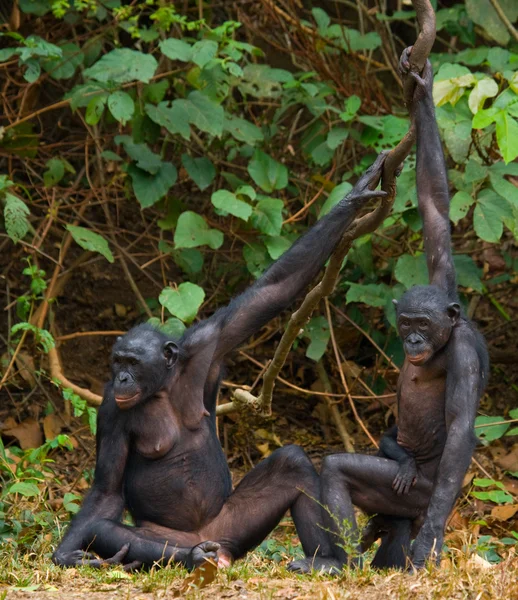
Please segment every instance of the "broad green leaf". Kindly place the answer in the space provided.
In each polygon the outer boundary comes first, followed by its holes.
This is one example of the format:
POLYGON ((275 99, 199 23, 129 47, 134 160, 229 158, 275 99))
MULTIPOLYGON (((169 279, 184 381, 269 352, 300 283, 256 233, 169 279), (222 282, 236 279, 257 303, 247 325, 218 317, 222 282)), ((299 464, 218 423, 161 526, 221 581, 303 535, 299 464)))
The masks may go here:
POLYGON ((207 245, 213 249, 219 248, 223 243, 224 237, 223 233, 218 230, 210 228, 202 216, 192 211, 185 211, 179 216, 174 235, 175 248, 192 248, 207 245))
POLYGON ((105 106, 107 101, 107 95, 101 96, 95 96, 89 101, 86 109, 85 118, 86 123, 90 125, 96 125, 100 120, 104 111, 105 106))
POLYGON ((257 280, 263 273, 270 265, 272 261, 264 245, 258 242, 252 242, 252 243, 245 245, 243 249, 243 256, 249 271, 257 280))
POLYGON ((186 327, 182 321, 176 317, 172 317, 168 319, 162 324, 158 318, 153 317, 148 320, 148 323, 157 329, 170 336, 177 339, 181 338, 186 329, 186 327))
MULTIPOLYGON (((467 12, 472 21, 481 27, 500 45, 506 46, 510 40, 510 36, 506 26, 496 11, 490 0, 466 0, 465 4, 467 12)), ((514 23, 518 17, 518 7, 515 0, 498 0, 499 9, 505 14, 510 23, 514 23)))
POLYGON ((484 165, 482 165, 475 160, 471 159, 467 161, 464 177, 464 182, 468 184, 471 183, 477 183, 483 181, 487 177, 488 173, 488 168, 484 165))
POLYGON ((326 318, 322 316, 317 316, 310 319, 304 330, 303 336, 310 339, 310 343, 306 351, 306 356, 312 360, 317 361, 321 359, 325 352, 330 338, 329 324, 326 318))
POLYGON ((166 195, 170 188, 176 183, 177 177, 177 170, 175 166, 169 163, 162 162, 160 167, 156 173, 152 174, 139 168, 131 163, 127 168, 127 173, 131 176, 133 189, 137 198, 143 209, 153 205, 166 195))
POLYGON ((63 506, 67 512, 73 514, 77 513, 80 509, 80 505, 78 502, 82 499, 78 495, 70 493, 65 493, 63 500, 63 506))
POLYGON ((462 76, 435 82, 433 88, 433 93, 434 103, 439 107, 449 102, 454 107, 463 95, 466 89, 471 87, 476 81, 475 77, 470 73, 462 76))
POLYGON ((184 153, 182 156, 182 164, 191 178, 196 184, 201 191, 202 191, 209 187, 215 178, 216 171, 212 162, 206 157, 193 158, 184 153))
POLYGON ((490 109, 480 110, 474 115, 472 122, 472 129, 483 129, 495 121, 496 116, 499 111, 494 107, 490 107, 490 109))
POLYGON ((508 112, 504 111, 500 111, 495 117, 496 127, 496 136, 499 147, 505 162, 508 163, 514 160, 518 155, 518 124, 517 120, 510 116, 508 112))
POLYGON ((450 210, 449 215, 451 220, 456 224, 466 215, 470 207, 474 204, 475 200, 471 196, 471 195, 464 191, 458 191, 451 200, 450 205, 450 210))
POLYGON ((454 255, 453 259, 457 276, 457 280, 460 285, 467 288, 471 288, 481 293, 483 292, 484 287, 481 280, 482 270, 478 268, 472 258, 467 255, 454 255))
POLYGON ((348 138, 349 132, 348 130, 342 127, 335 127, 329 131, 326 142, 328 147, 333 150, 337 148, 348 138))
POLYGON ((474 229, 478 237, 485 241, 495 243, 499 241, 503 231, 503 220, 508 217, 513 216, 509 204, 500 196, 489 189, 485 189, 479 194, 475 208, 473 218, 474 229))
POLYGON ((152 55, 125 48, 113 50, 103 56, 91 67, 84 71, 84 76, 102 82, 126 83, 137 80, 141 82, 148 83, 154 74, 158 65, 156 60, 152 55))
POLYGON ((330 163, 334 155, 334 150, 331 149, 327 142, 323 141, 323 142, 314 147, 310 154, 311 157, 315 164, 319 166, 324 166, 330 163))
POLYGON ((351 191, 353 186, 347 182, 342 182, 334 187, 332 191, 324 203, 320 211, 319 215, 319 219, 329 213, 332 209, 335 206, 351 191))
POLYGON ((224 111, 223 107, 209 99, 206 95, 199 91, 194 91, 189 94, 187 99, 174 100, 173 106, 177 106, 184 110, 189 122, 194 125, 200 130, 217 137, 221 136, 223 131, 224 115, 224 111))
POLYGON ((194 275, 200 272, 203 266, 204 260, 202 253, 198 250, 194 248, 186 248, 182 249, 174 250, 173 256, 175 263, 185 272, 189 275, 194 275))
POLYGON ((227 190, 218 190, 212 194, 211 199, 212 204, 220 211, 231 214, 247 222, 252 212, 252 207, 244 201, 238 199, 235 194, 227 190))
POLYGON ((199 286, 189 282, 181 283, 176 290, 170 287, 163 289, 159 297, 159 303, 163 306, 174 316, 189 324, 195 317, 205 297, 205 291, 199 286))
POLYGON ((25 497, 32 497, 40 495, 40 491, 36 484, 28 482, 19 481, 11 485, 8 489, 8 493, 11 494, 18 493, 25 497))
POLYGON ((247 196, 250 200, 254 201, 256 199, 257 195, 253 187, 248 185, 240 185, 235 191, 236 196, 242 195, 247 196))
POLYGON ((403 254, 398 260, 395 267, 394 274, 397 280, 401 283, 408 289, 415 285, 428 285, 429 281, 428 272, 426 262, 426 256, 423 254, 412 256, 408 254, 403 254))
POLYGON ((76 86, 69 92, 65 94, 64 98, 70 100, 70 105, 73 111, 80 107, 86 107, 95 95, 107 98, 108 94, 105 88, 108 87, 93 81, 88 81, 90 82, 76 86))
POLYGON ((29 230, 29 222, 28 217, 30 211, 26 204, 21 199, 8 192, 5 195, 4 219, 6 231, 11 240, 15 243, 23 239, 29 230))
POLYGON ((340 113, 340 117, 343 121, 347 122, 351 120, 357 113, 361 106, 361 100, 357 95, 352 95, 347 99, 344 112, 340 113))
POLYGON ((45 187, 50 187, 61 181, 65 174, 65 165, 64 161, 58 158, 51 158, 46 164, 47 170, 43 173, 45 187))
POLYGON ((169 87, 169 81, 163 79, 163 80, 148 84, 144 87, 143 94, 143 98, 145 101, 149 101, 155 104, 160 103, 164 98, 167 91, 169 87))
POLYGON ((248 172, 256 184, 268 193, 285 188, 288 184, 288 170, 286 166, 278 162, 270 156, 260 150, 256 150, 253 157, 248 166, 248 172))
POLYGON ((392 299, 389 286, 383 283, 377 284, 368 284, 362 285, 351 282, 346 283, 350 286, 346 296, 346 302, 358 302, 375 307, 385 307, 388 298, 392 299))
MULTIPOLYGON (((501 423, 504 420, 502 416, 478 416, 475 421, 475 434, 479 437, 483 438, 485 441, 490 442, 501 438, 510 427, 509 423, 501 423), (500 423, 499 425, 492 425, 492 423, 500 423)), ((477 485, 482 486, 479 482, 477 485)))
POLYGON ((145 144, 135 143, 131 137, 126 135, 121 135, 119 136, 115 136, 114 140, 116 144, 122 144, 128 155, 135 161, 137 167, 153 175, 159 171, 163 164, 159 155, 155 153, 145 144))
POLYGON ((164 101, 156 106, 152 104, 146 104, 145 109, 146 113, 152 121, 166 128, 171 134, 180 134, 184 139, 189 140, 190 136, 189 115, 184 105, 177 103, 181 101, 174 101, 170 107, 170 102, 164 101))
POLYGON ((19 0, 19 7, 22 12, 26 14, 33 14, 39 17, 43 16, 51 11, 52 7, 51 3, 47 0, 19 0))
POLYGON ((109 110, 115 119, 123 125, 130 120, 134 112, 134 102, 130 95, 122 91, 118 91, 111 94, 108 98, 107 102, 109 110))
POLYGON ((283 203, 281 200, 267 197, 261 199, 254 208, 250 219, 254 228, 267 235, 276 236, 280 234, 282 228, 283 216, 282 218, 283 203))
POLYGON ((251 122, 241 118, 226 115, 224 123, 224 129, 230 133, 235 139, 253 146, 260 142, 264 139, 261 129, 251 122))
POLYGON ((86 250, 99 253, 107 259, 111 263, 115 262, 107 241, 101 235, 86 228, 72 225, 67 225, 67 229, 76 243, 81 247, 86 250))
POLYGON ((84 63, 84 54, 81 52, 80 47, 73 43, 67 43, 60 46, 62 53, 62 57, 54 57, 47 60, 42 63, 43 69, 50 74, 53 79, 69 79, 74 76, 77 68, 84 63))
POLYGON ((329 16, 323 9, 319 8, 312 8, 311 12, 317 24, 319 31, 321 35, 325 35, 325 31, 330 24, 331 20, 329 16))
POLYGON ((471 495, 476 498, 485 501, 489 500, 498 504, 501 504, 509 502, 513 502, 513 496, 506 492, 501 490, 491 490, 493 491, 482 492, 472 491, 471 495))
POLYGON ((278 235, 280 236, 267 236, 263 238, 264 243, 268 251, 268 253, 273 260, 276 260, 290 248, 293 242, 287 237, 278 235))
POLYGON ((218 48, 217 42, 210 40, 202 40, 195 43, 192 48, 192 56, 191 60, 201 68, 202 68, 216 56, 218 48))
POLYGON ((172 60, 179 60, 183 62, 191 62, 193 51, 191 45, 181 39, 170 38, 160 42, 159 46, 162 53, 172 60))
POLYGON ((487 98, 491 98, 497 95, 498 91, 498 86, 495 80, 490 78, 483 78, 476 83, 469 96, 468 103, 471 111, 474 115, 481 109, 483 108, 484 103, 487 98))

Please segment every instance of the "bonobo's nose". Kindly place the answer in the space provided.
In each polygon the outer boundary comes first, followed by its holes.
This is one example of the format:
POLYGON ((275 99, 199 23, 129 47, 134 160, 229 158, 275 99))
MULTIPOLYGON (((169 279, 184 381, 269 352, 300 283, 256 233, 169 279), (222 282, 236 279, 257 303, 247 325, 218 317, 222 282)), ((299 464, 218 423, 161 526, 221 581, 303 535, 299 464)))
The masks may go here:
POLYGON ((119 382, 122 383, 126 383, 129 379, 128 375, 125 373, 120 373, 118 376, 119 382))

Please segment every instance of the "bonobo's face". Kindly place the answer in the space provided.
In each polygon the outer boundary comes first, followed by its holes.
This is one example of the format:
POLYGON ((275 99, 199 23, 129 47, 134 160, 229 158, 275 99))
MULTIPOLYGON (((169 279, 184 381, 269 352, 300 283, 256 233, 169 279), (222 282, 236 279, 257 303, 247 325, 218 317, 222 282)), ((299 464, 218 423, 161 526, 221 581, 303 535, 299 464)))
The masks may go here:
POLYGON ((419 286, 408 291, 403 297, 399 303, 395 303, 397 307, 397 322, 398 332, 402 341, 407 359, 413 364, 419 366, 426 364, 433 356, 437 352, 447 344, 453 328, 457 322, 460 312, 459 304, 449 302, 440 289, 437 294, 432 286, 419 286))
POLYGON ((178 355, 178 346, 172 341, 165 341, 161 334, 156 331, 136 328, 117 340, 112 352, 112 376, 114 396, 118 407, 123 411, 131 408, 151 397, 164 387, 171 370, 175 363, 178 355))

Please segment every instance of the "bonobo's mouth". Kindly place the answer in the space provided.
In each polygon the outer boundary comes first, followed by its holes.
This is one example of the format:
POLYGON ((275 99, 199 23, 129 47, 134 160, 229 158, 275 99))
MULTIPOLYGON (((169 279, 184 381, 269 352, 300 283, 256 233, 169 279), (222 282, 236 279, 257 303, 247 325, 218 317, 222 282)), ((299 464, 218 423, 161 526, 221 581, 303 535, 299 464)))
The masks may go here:
POLYGON ((428 359, 430 355, 430 353, 428 352, 424 352, 419 354, 411 356, 407 354, 407 357, 410 363, 417 366, 424 364, 428 359))
POLYGON ((115 400, 118 407, 123 410, 129 409, 137 404, 140 398, 141 392, 139 391, 134 394, 130 396, 115 396, 115 400))

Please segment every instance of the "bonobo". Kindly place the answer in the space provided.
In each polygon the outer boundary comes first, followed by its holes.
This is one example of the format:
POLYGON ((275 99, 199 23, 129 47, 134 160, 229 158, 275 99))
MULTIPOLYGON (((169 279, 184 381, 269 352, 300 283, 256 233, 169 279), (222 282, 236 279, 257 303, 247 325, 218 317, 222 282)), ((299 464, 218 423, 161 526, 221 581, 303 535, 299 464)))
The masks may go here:
POLYGON ((422 76, 409 72, 409 48, 401 58, 402 73, 415 79, 416 86, 410 111, 416 127, 417 145, 417 181, 418 203, 423 222, 424 241, 430 285, 412 287, 396 304, 397 326, 406 356, 397 384, 398 426, 383 437, 379 456, 340 454, 325 457, 321 473, 321 501, 330 511, 324 511, 323 521, 332 538, 334 559, 304 559, 291 564, 292 570, 307 571, 314 567, 333 571, 353 561, 340 546, 339 533, 345 520, 351 524, 352 532, 356 532, 354 505, 373 517, 358 551, 363 551, 381 534, 382 542, 373 563, 379 567, 404 567, 408 557, 415 568, 422 567, 430 556, 440 557, 445 526, 459 492, 475 446, 474 423, 479 401, 487 381, 489 365, 484 339, 460 308, 450 238, 448 182, 432 97, 433 74, 429 61, 422 76), (416 537, 410 550, 411 534, 416 537))
POLYGON ((145 325, 137 326, 115 343, 112 354, 112 379, 107 385, 98 416, 97 453, 94 484, 52 558, 59 565, 89 565, 94 567, 121 562, 127 570, 156 563, 179 562, 191 568, 203 563, 205 558, 217 556, 221 566, 229 563, 260 543, 290 508, 306 556, 332 556, 330 543, 320 525, 319 478, 310 461, 301 448, 290 446, 279 449, 248 473, 233 492, 230 473, 216 433, 215 408, 224 356, 289 306, 318 273, 358 212, 369 198, 385 196, 384 191, 374 191, 381 177, 385 154, 381 154, 348 195, 272 265, 254 285, 212 316, 187 330, 181 339, 174 340, 145 325), (125 526, 121 521, 125 508, 130 512, 136 526, 125 526))

